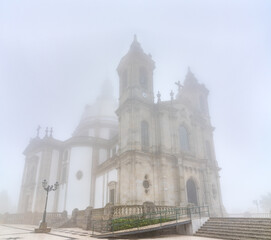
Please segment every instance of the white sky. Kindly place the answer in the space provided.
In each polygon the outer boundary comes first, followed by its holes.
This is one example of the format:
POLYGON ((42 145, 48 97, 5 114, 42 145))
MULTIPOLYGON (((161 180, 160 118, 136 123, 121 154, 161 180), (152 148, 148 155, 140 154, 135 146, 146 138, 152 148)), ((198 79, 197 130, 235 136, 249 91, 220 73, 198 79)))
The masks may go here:
POLYGON ((16 1, 0 1, 0 107, 1 111, 0 128, 0 191, 7 190, 14 204, 17 205, 24 163, 23 151, 31 138, 35 136, 38 124, 43 127, 42 134, 46 126, 54 126, 54 137, 63 140, 69 138, 77 125, 85 105, 94 101, 105 78, 109 78, 113 83, 116 98, 118 94, 118 80, 116 68, 121 58, 128 50, 135 32, 145 52, 151 53, 156 65, 154 76, 155 93, 160 90, 163 100, 169 99, 171 89, 176 92, 175 81, 183 81, 188 67, 190 67, 200 82, 205 84, 210 91, 209 102, 212 122, 216 129, 214 133, 217 159, 221 169, 221 185, 224 204, 228 212, 256 211, 252 201, 271 191, 270 175, 271 165, 271 82, 271 1, 256 0, 170 1, 84 1, 54 0, 38 1, 34 0, 16 1))

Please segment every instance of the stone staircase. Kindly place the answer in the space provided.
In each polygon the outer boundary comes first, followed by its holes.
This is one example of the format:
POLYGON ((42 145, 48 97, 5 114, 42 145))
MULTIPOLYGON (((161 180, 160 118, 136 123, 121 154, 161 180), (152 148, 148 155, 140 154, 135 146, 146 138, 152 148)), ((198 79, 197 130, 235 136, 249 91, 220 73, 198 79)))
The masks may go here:
POLYGON ((267 240, 267 239, 271 240, 271 218, 210 218, 195 234, 195 236, 207 237, 212 238, 222 239, 241 240, 239 239, 246 240, 267 240))

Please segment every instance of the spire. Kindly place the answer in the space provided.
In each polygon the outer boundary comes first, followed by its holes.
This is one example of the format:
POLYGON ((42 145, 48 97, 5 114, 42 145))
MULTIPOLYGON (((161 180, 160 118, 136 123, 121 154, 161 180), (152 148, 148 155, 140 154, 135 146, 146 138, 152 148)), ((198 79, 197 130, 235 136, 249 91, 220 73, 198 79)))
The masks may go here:
POLYGON ((140 60, 142 66, 144 66, 151 71, 155 69, 155 63, 152 58, 151 55, 147 55, 143 50, 140 44, 137 39, 137 37, 135 34, 134 37, 132 44, 131 42, 130 48, 127 54, 123 56, 117 68, 118 73, 120 77, 122 77, 125 70, 127 70, 127 67, 131 65, 132 64, 136 64, 136 66, 140 60))
POLYGON ((184 83, 184 85, 193 85, 198 83, 198 82, 191 70, 189 66, 188 69, 184 83))
POLYGON ((140 43, 137 41, 137 37, 135 33, 134 38, 134 39, 130 47, 130 51, 138 51, 143 52, 143 48, 142 50, 140 43))

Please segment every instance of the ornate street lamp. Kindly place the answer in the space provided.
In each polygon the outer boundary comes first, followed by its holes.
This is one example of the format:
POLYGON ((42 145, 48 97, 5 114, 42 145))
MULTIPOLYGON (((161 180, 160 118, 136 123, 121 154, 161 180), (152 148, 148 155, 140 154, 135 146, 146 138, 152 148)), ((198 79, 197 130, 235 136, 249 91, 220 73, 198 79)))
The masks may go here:
POLYGON ((44 179, 42 183, 42 185, 44 189, 46 192, 46 196, 45 207, 44 209, 42 221, 40 223, 39 228, 35 229, 35 232, 39 233, 44 232, 50 232, 51 228, 47 228, 46 217, 46 213, 48 197, 48 193, 51 191, 56 191, 59 185, 59 183, 57 182, 53 185, 48 185, 47 181, 44 179))

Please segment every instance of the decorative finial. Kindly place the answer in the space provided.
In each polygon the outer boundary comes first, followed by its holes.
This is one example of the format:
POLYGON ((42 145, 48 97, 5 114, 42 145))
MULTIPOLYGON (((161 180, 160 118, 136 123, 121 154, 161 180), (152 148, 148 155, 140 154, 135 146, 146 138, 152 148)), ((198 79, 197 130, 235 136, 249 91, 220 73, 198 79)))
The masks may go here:
POLYGON ((135 33, 134 38, 134 39, 130 47, 130 50, 137 52, 143 52, 142 48, 141 48, 140 44, 137 40, 137 37, 135 33))
POLYGON ((40 128, 41 130, 40 124, 37 128, 37 136, 35 137, 39 138, 40 128))
POLYGON ((172 90, 171 90, 170 94, 171 98, 171 101, 175 100, 174 99, 174 94, 172 90))
POLYGON ((157 101, 158 103, 161 102, 161 95, 159 91, 158 90, 157 96, 158 100, 157 101))
POLYGON ((45 133, 45 137, 48 137, 48 127, 46 127, 45 133))
POLYGON ((52 137, 53 132, 53 128, 51 126, 50 133, 50 137, 52 137))
POLYGON ((178 93, 180 93, 181 89, 183 86, 180 82, 180 81, 174 83, 178 86, 178 93))

